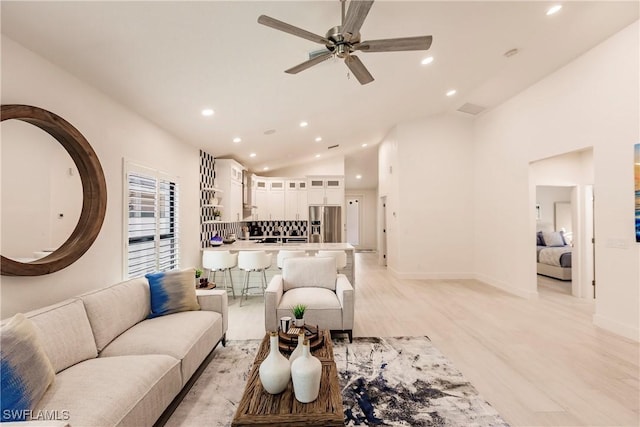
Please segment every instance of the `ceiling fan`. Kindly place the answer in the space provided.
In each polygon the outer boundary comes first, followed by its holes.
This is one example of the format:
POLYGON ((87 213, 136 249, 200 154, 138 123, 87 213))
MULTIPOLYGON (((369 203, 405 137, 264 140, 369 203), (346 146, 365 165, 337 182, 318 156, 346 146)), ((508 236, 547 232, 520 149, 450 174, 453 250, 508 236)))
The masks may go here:
POLYGON ((334 55, 344 60, 348 68, 362 85, 372 82, 374 78, 356 55, 352 54, 356 51, 369 52, 383 52, 421 50, 428 50, 432 42, 432 36, 426 36, 360 41, 360 30, 375 0, 351 0, 345 16, 345 0, 340 0, 342 11, 342 21, 341 25, 330 28, 324 37, 262 14, 258 19, 258 23, 326 46, 326 51, 316 52, 310 55, 310 59, 284 71, 290 74, 296 74, 328 59, 334 55))

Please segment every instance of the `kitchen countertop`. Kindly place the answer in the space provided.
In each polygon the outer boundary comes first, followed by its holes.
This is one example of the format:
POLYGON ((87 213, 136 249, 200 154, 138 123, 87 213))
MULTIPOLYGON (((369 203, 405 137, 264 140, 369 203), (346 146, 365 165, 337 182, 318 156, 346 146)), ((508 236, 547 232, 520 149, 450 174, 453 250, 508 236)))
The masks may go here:
POLYGON ((224 244, 219 246, 203 248, 204 251, 209 250, 216 251, 227 250, 232 251, 253 250, 278 251, 282 249, 291 250, 303 250, 307 251, 330 250, 337 250, 354 251, 354 247, 348 243, 306 243, 302 242, 282 243, 258 243, 253 240, 238 240, 232 244, 224 244))

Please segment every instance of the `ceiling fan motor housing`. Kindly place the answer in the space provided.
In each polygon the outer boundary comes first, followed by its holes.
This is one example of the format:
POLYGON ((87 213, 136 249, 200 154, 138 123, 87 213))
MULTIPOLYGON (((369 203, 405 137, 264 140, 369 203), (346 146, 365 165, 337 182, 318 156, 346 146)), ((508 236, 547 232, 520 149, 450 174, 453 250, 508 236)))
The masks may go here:
POLYGON ((338 57, 343 58, 354 51, 352 44, 360 42, 360 34, 358 31, 355 35, 348 34, 346 38, 342 32, 342 26, 335 26, 328 30, 325 37, 330 40, 333 44, 327 44, 326 46, 328 50, 335 53, 338 57))

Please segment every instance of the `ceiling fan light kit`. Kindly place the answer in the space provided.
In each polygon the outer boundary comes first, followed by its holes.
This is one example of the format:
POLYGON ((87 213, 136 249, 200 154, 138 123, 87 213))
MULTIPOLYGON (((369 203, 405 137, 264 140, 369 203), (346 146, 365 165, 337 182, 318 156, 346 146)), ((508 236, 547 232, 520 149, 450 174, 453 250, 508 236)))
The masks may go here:
POLYGON ((286 70, 287 74, 296 74, 322 62, 334 56, 343 59, 350 71, 362 85, 367 84, 373 81, 373 77, 359 58, 352 53, 356 51, 367 52, 382 52, 428 50, 432 42, 432 36, 423 36, 361 41, 360 30, 374 2, 373 0, 350 0, 348 9, 345 15, 345 0, 340 0, 342 9, 342 25, 330 28, 324 37, 262 14, 258 19, 258 23, 272 28, 281 31, 324 45, 326 49, 313 52, 308 60, 286 70))

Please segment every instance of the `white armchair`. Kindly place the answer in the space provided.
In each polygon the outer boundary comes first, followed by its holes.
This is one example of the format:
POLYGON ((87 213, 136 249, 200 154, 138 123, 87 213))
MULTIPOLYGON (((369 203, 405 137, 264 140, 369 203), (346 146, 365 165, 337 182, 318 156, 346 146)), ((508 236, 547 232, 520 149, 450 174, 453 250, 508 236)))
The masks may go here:
POLYGON ((284 260, 282 274, 275 275, 270 282, 265 292, 265 327, 267 331, 274 331, 278 330, 278 318, 291 315, 291 307, 297 304, 306 304, 305 323, 334 331, 342 331, 347 333, 351 343, 354 320, 354 291, 352 286, 345 275, 336 273, 336 264, 334 258, 320 257, 305 257, 303 258, 288 258, 284 260))

